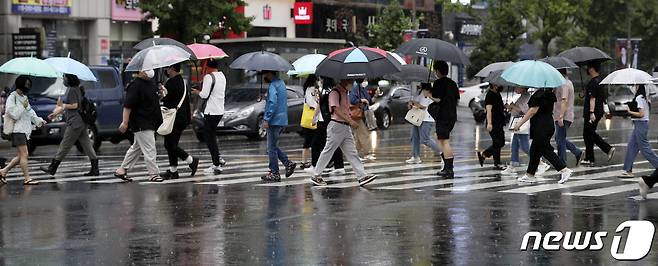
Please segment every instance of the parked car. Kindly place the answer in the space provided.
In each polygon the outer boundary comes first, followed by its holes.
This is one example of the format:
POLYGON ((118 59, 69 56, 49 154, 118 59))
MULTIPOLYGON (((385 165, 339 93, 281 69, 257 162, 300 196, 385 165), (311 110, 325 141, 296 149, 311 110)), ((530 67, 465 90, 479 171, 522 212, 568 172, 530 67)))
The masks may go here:
MULTIPOLYGON (((108 66, 89 66, 99 82, 81 81, 81 86, 85 87, 85 94, 97 107, 97 120, 94 126, 88 128, 88 133, 93 143, 94 148, 98 150, 103 140, 109 140, 116 144, 127 137, 117 131, 122 119, 122 112, 125 93, 122 81, 118 69, 108 66)), ((66 89, 61 78, 55 79, 51 78, 31 77, 33 84, 29 93, 30 103, 36 114, 48 122, 46 125, 32 132, 29 150, 33 153, 37 146, 59 144, 67 127, 61 115, 52 121, 48 121, 47 117, 55 107, 58 98, 65 94, 66 89)), ((81 147, 77 145, 79 151, 81 147)))
MULTIPOLYGON (((469 108, 472 112, 474 119, 477 123, 481 123, 485 122, 486 118, 486 111, 484 103, 486 95, 488 91, 487 89, 483 89, 479 96, 473 99, 469 104, 469 108)), ((506 91, 500 92, 503 99, 504 105, 515 101, 521 96, 516 94, 509 89, 504 90, 506 91)), ((507 122, 511 116, 509 112, 505 111, 505 116, 507 122)))
POLYGON ((412 98, 412 93, 409 86, 397 84, 390 87, 379 87, 378 93, 375 93, 373 103, 370 107, 375 113, 375 114, 379 128, 384 129, 389 128, 392 123, 402 123, 406 120, 404 118, 408 109, 408 103, 412 98))
MULTIPOLYGON (((261 96, 261 92, 266 93, 267 84, 263 84, 264 89, 260 89, 261 84, 244 84, 227 88, 225 102, 225 113, 217 128, 217 133, 221 135, 244 135, 253 140, 261 140, 266 138, 266 130, 263 126, 263 118, 266 99, 266 95, 261 96)), ((304 98, 303 89, 299 86, 288 86, 287 92, 288 102, 288 124, 287 131, 301 131, 300 121, 303 109, 304 98)), ((199 141, 205 142, 203 115, 199 110, 195 110, 193 118, 192 126, 196 136, 199 141)))
MULTIPOLYGON (((622 116, 628 116, 628 104, 634 100, 634 94, 628 85, 608 85, 608 95, 607 102, 611 115, 622 116)), ((658 90, 655 85, 651 84, 646 86, 647 95, 651 102, 652 109, 652 113, 656 113, 654 106, 658 103, 658 90)))
POLYGON ((488 88, 489 84, 488 82, 484 82, 486 83, 481 83, 473 86, 465 87, 459 89, 460 97, 459 103, 458 104, 459 106, 468 107, 472 104, 474 100, 488 88))

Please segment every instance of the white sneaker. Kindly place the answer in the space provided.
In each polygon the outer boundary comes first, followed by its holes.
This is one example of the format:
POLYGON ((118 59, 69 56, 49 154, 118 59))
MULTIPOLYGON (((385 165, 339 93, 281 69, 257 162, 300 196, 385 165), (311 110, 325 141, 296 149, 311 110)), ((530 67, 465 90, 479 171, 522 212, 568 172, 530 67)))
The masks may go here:
POLYGON ((359 159, 362 163, 366 161, 366 159, 364 158, 359 157, 359 159))
POLYGON ((650 190, 649 186, 647 185, 642 177, 641 176, 638 180, 639 189, 642 199, 646 200, 647 198, 648 191, 650 190))
POLYGON ((622 172, 619 177, 622 178, 633 178, 634 176, 635 175, 631 172, 623 171, 622 172))
POLYGON ((542 176, 546 171, 550 169, 550 165, 547 164, 543 162, 541 162, 537 169, 536 173, 534 174, 537 176, 542 176))
POLYGON ((517 175, 516 171, 514 166, 509 165, 505 170, 501 171, 501 175, 517 175))
POLYGON ((421 159, 418 157, 413 157, 405 161, 408 164, 418 164, 422 163, 421 159))
POLYGON ((527 175, 523 175, 523 176, 517 179, 517 181, 522 182, 532 183, 536 182, 536 178, 535 177, 531 177, 527 175))
POLYGON ((306 167, 303 171, 310 174, 314 174, 314 167, 308 167, 307 169, 306 167))
POLYGON ((614 147, 608 152, 607 156, 608 154, 608 161, 607 159, 608 163, 613 157, 615 153, 616 149, 614 147))
POLYGON ((368 154, 370 155, 365 156, 364 159, 372 161, 376 160, 376 157, 372 154, 368 154))
POLYGON ((334 170, 330 172, 330 174, 335 175, 342 175, 346 174, 346 172, 344 168, 340 168, 338 169, 334 169, 334 170))
POLYGON ((574 171, 568 168, 564 168, 561 172, 561 178, 558 182, 558 184, 562 184, 568 181, 571 176, 573 172, 574 171))

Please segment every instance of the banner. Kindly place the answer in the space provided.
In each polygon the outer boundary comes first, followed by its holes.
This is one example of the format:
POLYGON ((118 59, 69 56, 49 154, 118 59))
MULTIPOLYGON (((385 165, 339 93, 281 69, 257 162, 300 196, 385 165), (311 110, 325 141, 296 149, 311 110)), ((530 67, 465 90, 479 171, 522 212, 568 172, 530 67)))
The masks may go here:
POLYGON ((139 4, 139 0, 111 0, 112 6, 112 20, 123 21, 140 21, 146 16, 138 6, 139 4))
POLYGON ((17 14, 25 14, 48 15, 70 15, 71 11, 72 0, 12 0, 12 13, 17 14))

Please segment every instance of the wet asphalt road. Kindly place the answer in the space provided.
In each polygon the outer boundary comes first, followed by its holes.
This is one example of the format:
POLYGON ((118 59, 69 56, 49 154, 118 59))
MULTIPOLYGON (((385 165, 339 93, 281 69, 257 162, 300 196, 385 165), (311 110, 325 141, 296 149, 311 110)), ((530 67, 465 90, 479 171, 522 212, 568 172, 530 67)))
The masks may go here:
MULTIPOLYGON (((617 264, 609 249, 617 226, 626 220, 658 221, 658 193, 651 195, 648 201, 639 201, 636 179, 617 179, 632 125, 629 119, 615 118, 601 125, 600 132, 618 150, 612 161, 595 167, 577 167, 572 181, 562 185, 554 184, 558 177, 554 170, 548 172, 542 181, 534 184, 518 184, 513 177, 500 176, 492 170, 491 160, 483 168, 478 165, 473 151, 487 147, 491 141, 482 126, 474 123, 467 110, 463 109, 453 135, 458 179, 442 180, 433 175, 440 165, 425 147, 421 165, 404 165, 409 151, 409 125, 401 124, 371 134, 377 160, 366 164, 366 170, 381 176, 365 188, 359 188, 349 170, 347 175, 329 177, 330 187, 317 189, 310 185, 307 174, 300 170, 292 177, 275 184, 262 184, 259 178, 266 170, 265 142, 251 142, 242 137, 221 137, 220 149, 229 163, 224 174, 215 176, 200 174, 190 178, 182 168, 182 179, 166 181, 160 184, 144 182, 123 183, 112 177, 112 172, 119 164, 129 143, 114 145, 104 142, 100 154, 102 177, 88 178, 81 175, 89 169, 87 159, 73 150, 53 180, 37 170, 55 152, 56 146, 39 147, 32 158, 31 173, 43 183, 35 187, 22 187, 18 170, 11 171, 9 185, 0 188, 0 265, 120 265, 124 264, 233 265, 447 265, 530 265, 617 264), (607 231, 603 249, 599 251, 521 251, 520 247, 524 234, 530 231, 607 231)), ((210 159, 205 147, 188 132, 182 141, 185 149, 202 158, 202 167, 209 167, 210 159)), ((285 134, 280 144, 296 162, 301 158, 301 138, 295 134, 285 134)), ((658 247, 654 244, 644 260, 630 264, 653 265, 658 264, 658 247)), ((576 123, 570 132, 570 139, 583 148, 580 123, 576 123)), ((638 174, 647 173, 652 167, 639 155, 635 169, 638 174)), ((144 181, 145 166, 140 162, 132 172, 136 181, 144 181)), ((166 156, 160 138, 158 161, 162 171, 166 170, 166 156)), ((655 148, 658 129, 653 122, 649 136, 655 148)), ((15 152, 4 143, 0 155, 11 156, 15 152)), ((504 147, 503 160, 509 161, 509 145, 504 147)), ((597 150, 598 162, 605 162, 605 154, 597 150)), ((569 165, 573 167, 574 159, 571 155, 569 165)))

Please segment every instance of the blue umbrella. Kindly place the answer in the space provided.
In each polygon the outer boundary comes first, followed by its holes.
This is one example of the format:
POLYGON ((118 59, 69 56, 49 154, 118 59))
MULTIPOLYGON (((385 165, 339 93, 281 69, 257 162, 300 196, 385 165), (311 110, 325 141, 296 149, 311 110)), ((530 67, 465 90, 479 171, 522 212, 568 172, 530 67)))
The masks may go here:
POLYGON ((81 80, 97 82, 97 79, 91 70, 85 65, 75 60, 68 57, 54 57, 45 59, 45 61, 58 71, 67 74, 75 75, 81 80))
POLYGON ((566 83, 566 81, 560 72, 552 66, 544 62, 533 60, 528 60, 515 63, 502 72, 501 77, 508 82, 524 87, 539 88, 554 88, 559 87, 566 83))
POLYGON ((306 75, 314 74, 319 63, 323 61, 327 56, 322 54, 309 54, 301 57, 292 63, 294 70, 290 70, 286 73, 290 76, 293 75, 305 76, 306 75))

